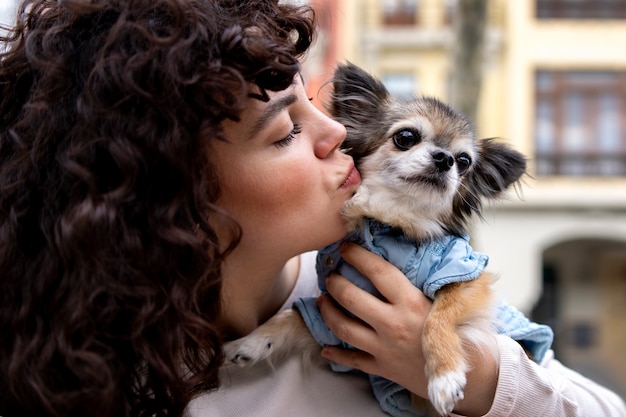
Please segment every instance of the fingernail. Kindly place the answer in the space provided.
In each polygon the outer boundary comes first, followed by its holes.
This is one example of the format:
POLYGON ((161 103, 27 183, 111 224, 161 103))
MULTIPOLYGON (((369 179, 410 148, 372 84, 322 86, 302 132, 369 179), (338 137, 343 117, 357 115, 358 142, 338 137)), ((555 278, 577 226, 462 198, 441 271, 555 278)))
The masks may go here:
POLYGON ((331 358, 331 354, 327 348, 323 348, 321 352, 321 356, 324 358, 329 359, 331 358))

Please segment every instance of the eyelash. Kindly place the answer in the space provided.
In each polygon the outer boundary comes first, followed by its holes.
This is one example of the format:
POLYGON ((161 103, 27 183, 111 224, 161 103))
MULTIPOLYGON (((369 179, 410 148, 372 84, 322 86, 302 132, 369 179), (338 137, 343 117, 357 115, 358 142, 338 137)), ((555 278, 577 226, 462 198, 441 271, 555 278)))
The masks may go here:
POLYGON ((301 133, 302 129, 300 125, 298 124, 294 124, 293 128, 289 134, 284 138, 274 143, 275 147, 284 147, 289 146, 294 139, 297 134, 301 133))

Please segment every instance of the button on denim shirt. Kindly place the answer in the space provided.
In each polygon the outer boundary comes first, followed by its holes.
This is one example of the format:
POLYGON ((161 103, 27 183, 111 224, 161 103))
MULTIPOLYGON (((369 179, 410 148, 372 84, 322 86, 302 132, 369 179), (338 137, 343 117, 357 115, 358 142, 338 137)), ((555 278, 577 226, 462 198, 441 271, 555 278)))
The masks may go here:
MULTIPOLYGON (((448 235, 439 239, 418 244, 404 235, 400 230, 370 219, 365 219, 358 230, 346 237, 345 241, 355 242, 384 258, 401 270, 406 277, 429 298, 433 299, 437 290, 450 283, 473 280, 482 273, 488 262, 488 257, 481 253, 473 251, 469 244, 468 236, 457 237, 448 235)), ((523 314, 510 305, 500 302, 497 306, 497 315, 494 325, 498 333, 507 335, 523 343, 537 361, 541 361, 552 342, 553 334, 549 327, 530 322, 523 314)), ((338 249, 341 242, 337 242, 319 251, 317 261, 318 282, 322 292, 326 292, 325 280, 329 273, 336 271, 364 290, 383 298, 370 281, 340 257, 338 249)), ((369 379, 376 397, 384 411, 395 417, 413 417, 418 416, 411 404, 410 393, 398 384, 375 375, 370 375, 369 379)), ((297 299, 294 305, 299 311, 313 336, 321 346, 331 345, 352 349, 354 348, 337 338, 323 321, 314 297, 297 299)), ((331 362, 331 368, 337 372, 347 372, 353 369, 331 362)))

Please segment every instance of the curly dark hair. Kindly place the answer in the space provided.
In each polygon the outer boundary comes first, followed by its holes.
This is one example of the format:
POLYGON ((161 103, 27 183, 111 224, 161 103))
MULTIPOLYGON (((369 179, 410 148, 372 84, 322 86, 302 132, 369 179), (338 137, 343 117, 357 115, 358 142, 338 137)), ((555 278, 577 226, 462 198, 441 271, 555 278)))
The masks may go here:
POLYGON ((0 35, 0 305, 0 416, 180 416, 195 393, 217 387, 223 347, 215 322, 219 309, 221 263, 240 238, 239 226, 215 205, 220 187, 209 162, 209 143, 220 138, 220 124, 226 119, 238 120, 245 99, 254 91, 260 99, 268 98, 264 91, 279 91, 289 86, 300 69, 298 59, 313 41, 315 24, 313 10, 268 0, 24 0, 19 9, 17 23, 0 35), (213 226, 230 225, 231 234, 219 241, 213 226))

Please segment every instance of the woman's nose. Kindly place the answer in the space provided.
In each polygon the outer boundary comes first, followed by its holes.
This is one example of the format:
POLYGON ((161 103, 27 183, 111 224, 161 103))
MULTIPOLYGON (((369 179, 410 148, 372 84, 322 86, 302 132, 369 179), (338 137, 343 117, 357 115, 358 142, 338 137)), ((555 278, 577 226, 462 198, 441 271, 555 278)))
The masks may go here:
POLYGON ((315 146, 315 153, 317 157, 322 159, 327 157, 339 147, 346 137, 346 129, 343 125, 328 117, 323 115, 319 124, 315 146))

